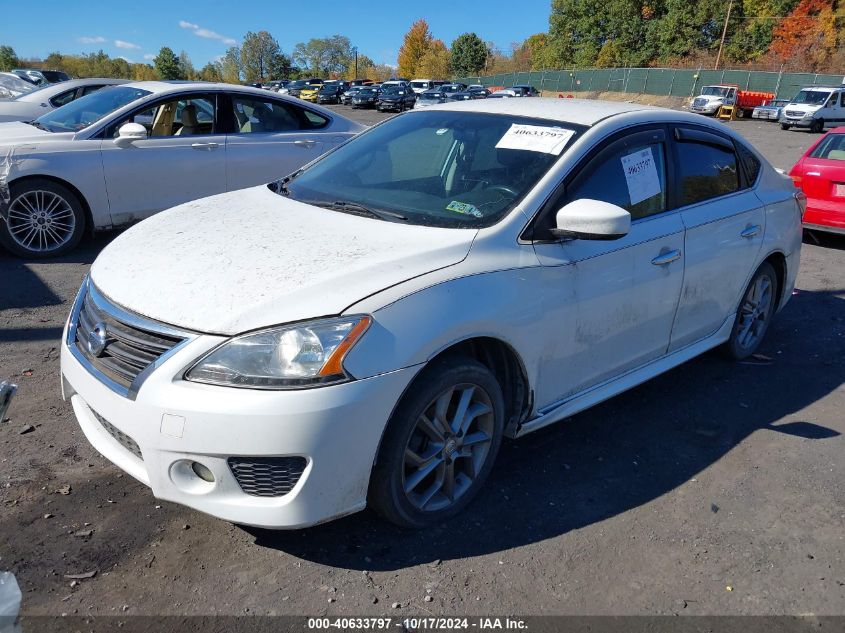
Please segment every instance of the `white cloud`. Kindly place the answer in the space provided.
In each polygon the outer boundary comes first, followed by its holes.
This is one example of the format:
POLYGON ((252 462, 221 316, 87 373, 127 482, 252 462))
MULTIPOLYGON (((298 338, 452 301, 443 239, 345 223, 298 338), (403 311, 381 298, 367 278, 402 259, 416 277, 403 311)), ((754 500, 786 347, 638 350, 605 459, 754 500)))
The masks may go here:
POLYGON ((156 55, 152 54, 146 54, 142 57, 146 60, 150 60, 155 59, 156 55))
POLYGON ((79 37, 78 40, 80 43, 87 44, 97 44, 106 42, 106 38, 99 36, 93 37, 79 37))
POLYGON ((119 59, 122 59, 128 63, 132 64, 136 63, 133 60, 124 56, 118 56, 119 59))
POLYGON ((119 48, 124 49, 140 49, 141 47, 136 44, 118 39, 114 41, 114 45, 119 48))
POLYGON ((219 40, 225 44, 231 46, 237 45, 238 41, 236 39, 222 35, 212 30, 201 27, 196 24, 182 20, 178 23, 181 28, 192 30, 196 36, 207 39, 219 40))

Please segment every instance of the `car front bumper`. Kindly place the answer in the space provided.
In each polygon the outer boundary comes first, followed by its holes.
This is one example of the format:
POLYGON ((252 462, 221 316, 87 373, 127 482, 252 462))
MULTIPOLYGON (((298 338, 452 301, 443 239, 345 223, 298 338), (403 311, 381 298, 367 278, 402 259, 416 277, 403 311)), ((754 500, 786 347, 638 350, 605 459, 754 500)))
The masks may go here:
POLYGON ((784 124, 795 127, 810 127, 815 119, 811 118, 792 118, 783 116, 779 119, 779 123, 784 124))
POLYGON ((104 457, 149 487, 156 498, 178 503, 234 523, 270 528, 302 528, 364 509, 371 470, 385 426, 394 407, 419 368, 407 368, 370 378, 326 387, 285 391, 254 390, 199 384, 180 379, 184 368, 224 339, 201 335, 169 357, 145 379, 134 400, 117 393, 95 377, 69 349, 66 326, 61 353, 62 388, 87 439, 104 457), (304 470, 288 493, 277 496, 259 496, 245 492, 228 458, 271 458, 294 457, 305 458, 304 470), (196 461, 212 471, 215 480, 210 483, 197 476, 190 466, 196 461))
POLYGON ((689 106, 689 111, 700 114, 709 115, 714 115, 722 104, 719 104, 714 106, 689 106))

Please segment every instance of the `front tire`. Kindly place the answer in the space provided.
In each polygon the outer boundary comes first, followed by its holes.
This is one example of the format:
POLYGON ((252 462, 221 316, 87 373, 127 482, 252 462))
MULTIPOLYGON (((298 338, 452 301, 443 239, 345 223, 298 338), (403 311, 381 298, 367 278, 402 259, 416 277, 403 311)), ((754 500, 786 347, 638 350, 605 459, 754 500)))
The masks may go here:
POLYGON ((816 133, 822 133, 824 129, 824 119, 819 119, 812 122, 810 127, 810 131, 816 133))
POLYGON ((465 357, 453 357, 438 361, 426 368, 415 380, 401 400, 390 419, 372 472, 368 497, 369 505, 386 519, 402 527, 421 528, 443 521, 461 512, 477 494, 491 471, 502 440, 504 424, 504 405, 501 387, 491 371, 476 360, 465 357))
POLYGON ((780 124, 781 129, 787 131, 789 130, 791 126, 787 124, 783 123, 780 124))
POLYGON ((723 348, 728 357, 738 360, 744 359, 756 352, 762 342, 774 314, 778 289, 777 277, 774 269, 768 262, 764 262, 758 269, 747 287, 739 306, 730 337, 723 348))
POLYGON ((69 188, 53 181, 39 178, 10 186, 10 201, 7 213, 8 219, 0 222, 0 243, 12 253, 22 258, 39 259, 61 256, 75 249, 84 235, 86 224, 84 209, 80 200, 69 188))

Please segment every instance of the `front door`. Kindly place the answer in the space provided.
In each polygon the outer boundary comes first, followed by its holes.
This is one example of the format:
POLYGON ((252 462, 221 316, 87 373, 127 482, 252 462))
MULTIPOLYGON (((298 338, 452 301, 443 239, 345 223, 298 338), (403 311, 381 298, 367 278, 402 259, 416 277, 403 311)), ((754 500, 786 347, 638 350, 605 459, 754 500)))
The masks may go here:
POLYGON ((164 99, 133 113, 107 128, 101 149, 105 178, 113 224, 118 225, 142 219, 160 211, 188 201, 224 192, 226 179, 225 135, 216 133, 216 96, 212 94, 193 94, 164 99), (120 126, 128 122, 138 122, 148 129, 148 138, 136 141, 125 147, 118 147, 112 140, 118 135, 120 126))
POLYGON ((628 210, 633 217, 629 235, 614 241, 574 240, 558 243, 535 243, 535 249, 542 264, 551 269, 545 285, 543 301, 546 312, 547 352, 541 362, 539 382, 536 395, 540 410, 584 390, 659 358, 666 353, 683 279, 684 261, 684 228, 679 214, 669 210, 666 130, 659 127, 635 133, 627 133, 618 140, 612 140, 584 163, 566 184, 565 192, 550 206, 553 212, 572 200, 584 198, 609 202, 628 210))

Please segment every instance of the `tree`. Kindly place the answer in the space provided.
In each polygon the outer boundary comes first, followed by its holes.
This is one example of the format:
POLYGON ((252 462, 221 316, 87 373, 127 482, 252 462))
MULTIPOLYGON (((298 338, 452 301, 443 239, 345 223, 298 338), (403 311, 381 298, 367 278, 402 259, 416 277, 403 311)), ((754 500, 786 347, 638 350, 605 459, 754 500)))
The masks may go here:
POLYGON ((311 74, 323 76, 333 73, 341 73, 348 68, 349 62, 353 57, 351 43, 348 37, 340 35, 335 35, 327 38, 313 38, 306 43, 298 43, 293 50, 293 61, 301 65, 311 74))
POLYGON ((226 52, 221 62, 221 72, 222 80, 227 83, 240 84, 242 71, 241 66, 241 58, 240 49, 235 46, 231 46, 226 52))
POLYGON ((198 77, 196 71, 186 51, 182 50, 180 54, 178 60, 180 78, 187 80, 194 80, 198 77))
POLYGON ((418 69, 421 60, 432 46, 433 38, 426 20, 420 19, 415 21, 404 37, 403 43, 399 50, 398 57, 398 71, 400 76, 412 78, 421 74, 418 69))
POLYGON ((278 41, 267 31, 261 31, 257 33, 247 32, 240 50, 241 68, 245 81, 249 83, 269 81, 272 77, 272 70, 280 65, 279 60, 282 53, 278 41))
POLYGON ((835 22, 831 2, 823 0, 801 0, 791 13, 774 28, 770 52, 779 62, 796 61, 806 68, 815 70, 830 56, 836 44, 835 22))
POLYGON ((272 57, 270 65, 270 75, 271 79, 285 79, 290 78, 294 71, 291 58, 281 52, 272 57))
POLYGON ((435 79, 444 79, 450 76, 450 52, 441 40, 433 40, 428 50, 419 61, 417 68, 417 76, 435 79))
POLYGON ((175 80, 181 78, 180 71, 181 73, 179 59, 169 47, 162 47, 157 56, 153 59, 154 66, 160 77, 164 80, 175 80))
POLYGON ((216 82, 223 82, 222 64, 219 62, 209 62, 199 71, 198 76, 201 81, 216 82))
POLYGON ((153 66, 146 64, 134 64, 132 67, 132 79, 136 81, 148 81, 161 79, 159 75, 153 66))
POLYGON ((356 63, 354 57, 349 62, 345 76, 346 79, 350 80, 362 78, 369 78, 367 75, 368 70, 374 68, 375 64, 373 60, 367 56, 359 54, 357 58, 357 74, 356 71, 356 63))
POLYGON ((0 48, 0 71, 9 71, 19 66, 20 61, 12 47, 7 45, 2 45, 0 48))
POLYGON ((452 42, 450 65, 453 73, 459 77, 464 77, 478 74, 484 68, 488 53, 487 45, 474 33, 464 33, 452 42))

